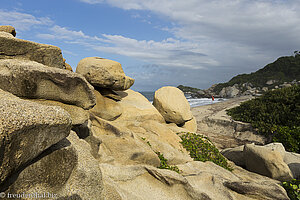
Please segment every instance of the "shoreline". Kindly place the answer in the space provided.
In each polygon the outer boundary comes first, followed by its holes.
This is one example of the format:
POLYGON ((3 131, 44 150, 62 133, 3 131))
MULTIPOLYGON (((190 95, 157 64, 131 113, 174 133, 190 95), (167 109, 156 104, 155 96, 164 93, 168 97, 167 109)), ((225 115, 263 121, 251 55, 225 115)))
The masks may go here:
POLYGON ((252 96, 241 96, 224 101, 213 104, 205 105, 204 106, 192 107, 191 110, 197 122, 197 133, 205 135, 215 144, 217 148, 222 149, 236 147, 247 143, 265 144, 265 139, 263 136, 254 134, 251 124, 237 121, 234 121, 231 117, 226 114, 226 110, 235 107, 239 105, 243 102, 254 98, 256 98, 252 96))

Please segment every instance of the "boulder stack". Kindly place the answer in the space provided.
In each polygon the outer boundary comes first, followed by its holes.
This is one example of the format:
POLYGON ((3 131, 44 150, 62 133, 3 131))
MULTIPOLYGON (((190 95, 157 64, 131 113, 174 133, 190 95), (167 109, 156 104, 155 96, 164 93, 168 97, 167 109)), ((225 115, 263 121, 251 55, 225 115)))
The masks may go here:
POLYGON ((0 184, 15 170, 27 162, 33 159, 46 149, 69 135, 71 126, 71 119, 69 114, 61 108, 57 107, 46 106, 20 99, 13 95, 0 89, 0 147, 1 150, 0 155, 1 160, 0 165, 0 184))
POLYGON ((31 98, 37 98, 61 101, 62 102, 76 105, 88 110, 95 105, 95 97, 93 93, 93 87, 80 75, 66 70, 55 68, 46 67, 45 65, 33 61, 14 59, 0 59, 0 88, 20 97, 31 98))
POLYGON ((16 38, 11 34, 6 32, 0 31, 0 59, 24 59, 38 62, 45 65, 49 67, 59 68, 64 69, 65 67, 62 55, 61 49, 55 46, 37 43, 16 38))
POLYGON ((98 57, 89 57, 81 60, 78 64, 76 69, 76 73, 82 74, 92 85, 97 87, 104 88, 109 88, 115 90, 126 90, 130 88, 134 83, 134 79, 130 78, 131 77, 126 76, 122 68, 121 64, 115 61, 110 60, 98 57))

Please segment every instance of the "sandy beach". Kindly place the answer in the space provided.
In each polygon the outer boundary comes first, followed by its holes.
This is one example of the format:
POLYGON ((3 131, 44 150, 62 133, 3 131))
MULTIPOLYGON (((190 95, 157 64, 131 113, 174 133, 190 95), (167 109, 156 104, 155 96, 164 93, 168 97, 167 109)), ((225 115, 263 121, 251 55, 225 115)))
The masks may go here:
POLYGON ((247 143, 252 143, 263 144, 266 140, 261 136, 253 134, 253 130, 250 124, 236 121, 232 120, 232 118, 226 114, 226 110, 235 107, 239 105, 243 102, 249 100, 253 98, 253 96, 243 96, 241 97, 233 98, 225 101, 214 104, 202 106, 191 108, 192 112, 196 119, 198 127, 197 129, 197 133, 203 134, 209 137, 212 142, 220 149, 226 149, 224 148, 235 147, 247 143))

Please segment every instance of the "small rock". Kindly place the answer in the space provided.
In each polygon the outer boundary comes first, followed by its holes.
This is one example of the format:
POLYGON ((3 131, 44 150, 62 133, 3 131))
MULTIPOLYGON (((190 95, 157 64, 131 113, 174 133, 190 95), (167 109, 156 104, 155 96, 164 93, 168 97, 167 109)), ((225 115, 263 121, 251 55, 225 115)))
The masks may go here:
POLYGON ((4 25, 6 26, 0 26, 0 32, 3 31, 1 32, 6 32, 11 34, 15 37, 16 36, 16 32, 14 27, 9 25, 4 25))

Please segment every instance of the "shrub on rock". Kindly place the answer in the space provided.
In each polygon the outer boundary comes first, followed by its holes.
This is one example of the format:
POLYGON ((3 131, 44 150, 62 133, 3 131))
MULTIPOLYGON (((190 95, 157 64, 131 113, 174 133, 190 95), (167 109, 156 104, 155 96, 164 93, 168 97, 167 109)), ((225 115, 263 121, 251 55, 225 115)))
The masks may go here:
POLYGON ((182 139, 181 143, 185 149, 189 152, 190 156, 196 161, 200 161, 204 162, 207 161, 211 161, 220 166, 231 171, 232 169, 227 162, 225 158, 214 145, 207 137, 193 133, 185 133, 181 134, 180 138, 182 139))

